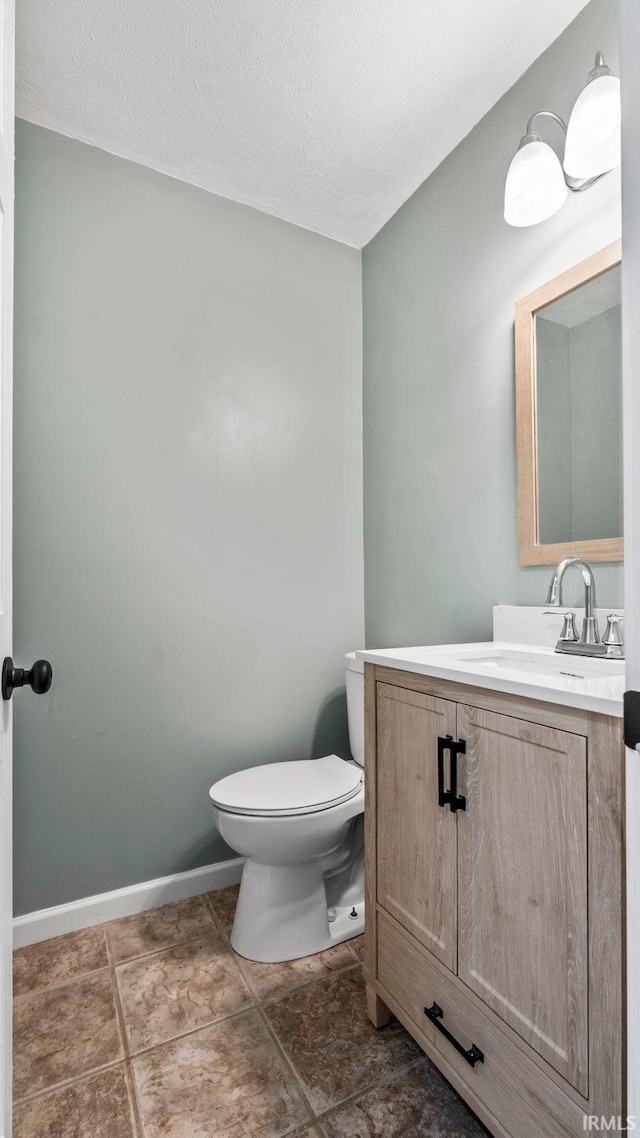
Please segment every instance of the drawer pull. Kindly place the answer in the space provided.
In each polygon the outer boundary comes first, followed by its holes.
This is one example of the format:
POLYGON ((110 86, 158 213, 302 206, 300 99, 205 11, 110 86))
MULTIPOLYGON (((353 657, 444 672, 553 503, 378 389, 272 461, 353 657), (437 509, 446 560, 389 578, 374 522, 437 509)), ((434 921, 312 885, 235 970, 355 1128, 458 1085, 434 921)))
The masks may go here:
POLYGON ((425 1015, 433 1022, 435 1026, 461 1055, 470 1066, 474 1067, 477 1062, 484 1062, 484 1054, 477 1046, 473 1045, 466 1050, 462 1045, 441 1022, 444 1015, 443 1011, 435 1001, 430 1008, 424 1008, 425 1015))

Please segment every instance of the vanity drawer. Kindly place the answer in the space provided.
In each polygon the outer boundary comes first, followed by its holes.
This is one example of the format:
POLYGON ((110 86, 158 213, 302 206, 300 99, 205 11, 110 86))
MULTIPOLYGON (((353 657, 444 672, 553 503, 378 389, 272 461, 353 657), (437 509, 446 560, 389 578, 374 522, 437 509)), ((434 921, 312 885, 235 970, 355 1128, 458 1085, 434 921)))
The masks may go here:
POLYGON ((382 911, 378 913, 378 981, 397 1001, 416 1026, 437 1063, 438 1054, 482 1101, 506 1132, 516 1138, 563 1138, 583 1133, 583 1114, 589 1110, 574 1101, 478 1008, 466 993, 461 981, 446 975, 420 946, 399 929, 382 911), (430 1008, 435 1002, 444 1014, 437 1021, 467 1050, 474 1046, 483 1053, 484 1059, 472 1066, 425 1014, 425 1007, 430 1008))

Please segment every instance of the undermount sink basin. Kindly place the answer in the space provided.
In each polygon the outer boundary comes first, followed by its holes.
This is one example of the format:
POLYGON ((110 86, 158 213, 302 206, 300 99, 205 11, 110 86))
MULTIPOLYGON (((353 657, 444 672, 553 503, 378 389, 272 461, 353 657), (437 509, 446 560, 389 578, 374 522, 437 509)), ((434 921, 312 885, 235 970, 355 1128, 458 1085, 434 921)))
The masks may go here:
POLYGON ((624 675, 624 660, 572 656, 539 652, 500 648, 499 650, 469 651, 459 653, 454 657, 462 663, 471 664, 488 669, 560 677, 568 677, 588 680, 609 679, 614 676, 624 675))

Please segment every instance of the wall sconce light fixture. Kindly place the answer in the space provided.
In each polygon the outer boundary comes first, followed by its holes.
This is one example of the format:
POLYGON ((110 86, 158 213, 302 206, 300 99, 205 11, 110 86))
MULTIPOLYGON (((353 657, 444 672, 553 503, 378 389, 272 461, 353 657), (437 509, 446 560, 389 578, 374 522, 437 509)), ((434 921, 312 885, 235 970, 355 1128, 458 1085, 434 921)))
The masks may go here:
POLYGON ((519 227, 534 225, 549 218, 560 209, 567 197, 568 191, 581 192, 605 174, 620 164, 620 82, 605 63, 602 52, 596 52, 594 68, 589 72, 585 86, 574 105, 568 125, 554 112, 543 110, 532 115, 508 171, 505 186, 504 211, 505 220, 511 225, 519 227), (545 115, 559 125, 565 136, 564 159, 562 165, 553 148, 533 129, 534 120, 545 115))

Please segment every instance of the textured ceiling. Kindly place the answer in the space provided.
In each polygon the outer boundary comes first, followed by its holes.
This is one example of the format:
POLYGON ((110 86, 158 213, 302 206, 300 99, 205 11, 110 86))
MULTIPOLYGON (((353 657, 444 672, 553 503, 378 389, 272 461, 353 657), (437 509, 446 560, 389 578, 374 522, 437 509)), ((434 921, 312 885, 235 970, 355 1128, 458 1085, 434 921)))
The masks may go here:
POLYGON ((17 113, 22 117, 358 247, 366 243, 475 124, 586 4, 586 0, 435 0, 117 0, 18 0, 17 113))

